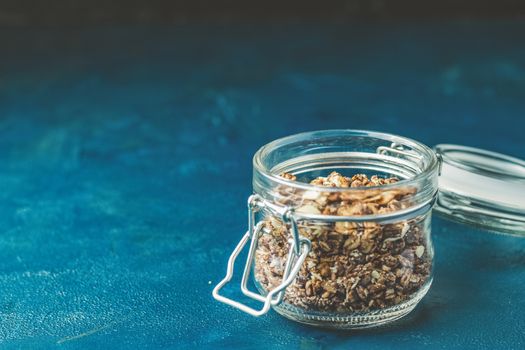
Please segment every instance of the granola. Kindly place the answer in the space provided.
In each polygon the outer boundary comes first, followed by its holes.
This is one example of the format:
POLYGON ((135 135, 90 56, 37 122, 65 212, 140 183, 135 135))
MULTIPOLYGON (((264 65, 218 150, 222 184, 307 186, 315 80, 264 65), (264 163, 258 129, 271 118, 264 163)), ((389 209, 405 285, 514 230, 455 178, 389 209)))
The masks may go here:
MULTIPOLYGON (((299 233, 311 241, 312 247, 294 282, 286 289, 284 301, 307 310, 334 312, 356 312, 376 310, 392 306, 406 301, 429 281, 431 270, 431 258, 425 233, 425 215, 408 220, 387 224, 379 224, 372 221, 362 222, 344 221, 332 223, 318 221, 298 222, 299 233)), ((276 189, 281 193, 280 200, 285 204, 290 202, 299 203, 295 211, 310 214, 349 216, 383 214, 404 209, 410 202, 410 198, 416 193, 414 188, 379 188, 399 181, 394 177, 387 178, 357 174, 350 178, 333 171, 326 177, 319 177, 311 181, 312 185, 326 187, 349 188, 348 192, 325 192, 321 190, 297 192, 284 188, 276 189)), ((259 236, 255 259, 255 278, 265 290, 272 290, 281 282, 289 249, 290 228, 277 217, 267 214, 264 218, 264 230, 259 236)), ((281 174, 283 178, 293 181, 298 181, 293 174, 281 174)))

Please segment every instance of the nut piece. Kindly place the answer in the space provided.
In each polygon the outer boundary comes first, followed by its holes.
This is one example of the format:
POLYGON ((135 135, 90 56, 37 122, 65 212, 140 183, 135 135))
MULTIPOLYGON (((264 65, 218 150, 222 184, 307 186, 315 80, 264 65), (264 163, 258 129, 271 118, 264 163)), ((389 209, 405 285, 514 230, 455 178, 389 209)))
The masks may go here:
POLYGON ((311 190, 309 191, 305 191, 302 196, 303 199, 308 200, 314 200, 318 199, 321 195, 320 192, 316 191, 311 191, 311 190))
POLYGON ((347 178, 336 172, 333 172, 327 177, 326 182, 332 185, 332 187, 349 187, 350 184, 347 178))
POLYGON ((425 247, 421 245, 416 247, 415 253, 418 258, 421 258, 423 255, 425 251, 425 247))
POLYGON ((279 176, 288 180, 295 181, 297 180, 297 177, 294 175, 290 173, 281 173, 279 176))

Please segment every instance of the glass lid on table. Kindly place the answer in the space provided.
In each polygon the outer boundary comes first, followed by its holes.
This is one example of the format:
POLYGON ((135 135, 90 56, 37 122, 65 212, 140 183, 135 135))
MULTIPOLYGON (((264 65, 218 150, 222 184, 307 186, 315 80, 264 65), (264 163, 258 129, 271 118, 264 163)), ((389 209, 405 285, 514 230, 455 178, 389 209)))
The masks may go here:
POLYGON ((498 153, 475 148, 456 145, 443 144, 433 147, 442 161, 439 179, 439 194, 435 209, 441 214, 450 219, 474 225, 495 232, 525 236, 525 161, 498 153))

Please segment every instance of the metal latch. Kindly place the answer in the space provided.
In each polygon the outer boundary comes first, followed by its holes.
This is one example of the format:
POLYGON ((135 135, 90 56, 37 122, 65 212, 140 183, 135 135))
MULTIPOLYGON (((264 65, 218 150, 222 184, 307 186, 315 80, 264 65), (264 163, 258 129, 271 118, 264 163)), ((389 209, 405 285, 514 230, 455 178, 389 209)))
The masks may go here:
POLYGON ((293 208, 286 208, 281 216, 285 225, 289 224, 292 238, 289 241, 290 247, 281 283, 275 288, 268 292, 266 296, 250 291, 247 285, 259 235, 263 226, 263 222, 255 223, 255 213, 266 206, 260 195, 252 195, 248 200, 248 230, 237 245, 230 256, 228 262, 226 276, 221 281, 213 290, 212 294, 215 299, 219 301, 234 307, 254 316, 260 316, 268 312, 271 306, 275 306, 282 302, 284 295, 284 291, 295 279, 303 263, 311 248, 311 242, 306 238, 299 236, 296 221, 293 214, 293 208), (219 291, 232 279, 234 270, 234 264, 236 259, 249 240, 250 245, 241 282, 241 290, 243 294, 250 298, 264 303, 261 309, 257 310, 239 302, 219 294, 219 291))

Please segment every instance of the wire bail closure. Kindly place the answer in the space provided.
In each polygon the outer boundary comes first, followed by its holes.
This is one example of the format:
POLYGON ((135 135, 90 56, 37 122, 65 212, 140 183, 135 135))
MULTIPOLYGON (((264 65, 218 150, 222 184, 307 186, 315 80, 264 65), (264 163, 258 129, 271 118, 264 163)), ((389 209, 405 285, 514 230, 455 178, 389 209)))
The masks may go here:
POLYGON ((293 214, 293 208, 287 207, 281 215, 282 219, 285 224, 289 223, 292 235, 292 239, 289 240, 290 248, 284 270, 282 281, 277 287, 268 292, 266 296, 250 291, 247 285, 259 235, 263 227, 263 222, 255 223, 255 213, 266 206, 260 195, 254 194, 249 197, 248 202, 248 230, 237 245, 231 254, 228 261, 226 276, 219 282, 213 290, 212 294, 215 299, 254 316, 260 316, 265 314, 269 311, 270 307, 280 304, 284 297, 284 291, 294 280, 311 248, 311 242, 306 238, 300 238, 296 221, 293 214), (232 280, 234 269, 234 264, 236 259, 244 247, 251 238, 251 240, 241 282, 241 290, 243 294, 252 299, 264 303, 262 308, 258 310, 219 294, 219 290, 232 280))

